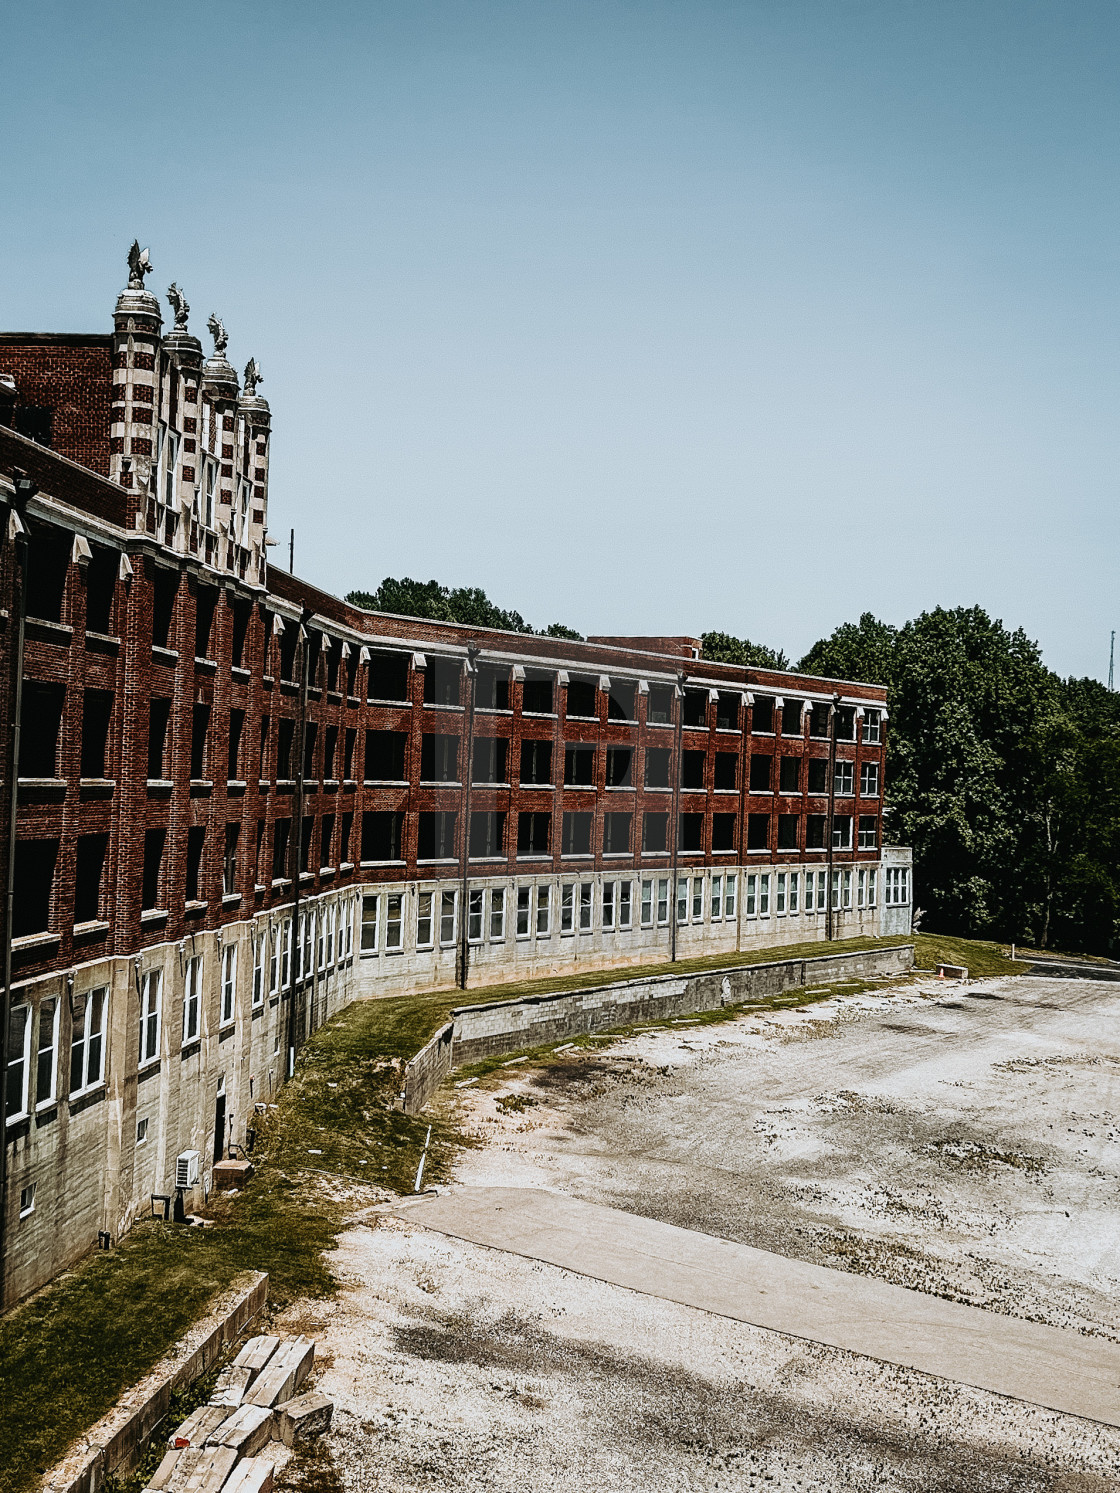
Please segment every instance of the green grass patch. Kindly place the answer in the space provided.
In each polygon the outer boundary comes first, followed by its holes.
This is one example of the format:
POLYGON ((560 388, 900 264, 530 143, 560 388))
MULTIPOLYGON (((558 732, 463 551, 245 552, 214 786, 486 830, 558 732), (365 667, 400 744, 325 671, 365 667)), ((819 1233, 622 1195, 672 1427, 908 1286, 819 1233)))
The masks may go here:
POLYGON ((974 979, 1026 973, 1028 967, 1017 959, 1014 963, 1007 957, 1009 945, 990 941, 966 939, 940 934, 919 934, 914 936, 916 967, 929 970, 936 968, 938 963, 957 964, 968 968, 970 978, 974 979))

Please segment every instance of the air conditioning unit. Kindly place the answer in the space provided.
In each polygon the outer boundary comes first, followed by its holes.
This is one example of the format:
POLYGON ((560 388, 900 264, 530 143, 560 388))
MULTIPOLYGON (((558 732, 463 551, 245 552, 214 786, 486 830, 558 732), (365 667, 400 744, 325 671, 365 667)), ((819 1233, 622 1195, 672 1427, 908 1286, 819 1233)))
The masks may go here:
POLYGON ((176 1175, 175 1184, 177 1188, 190 1188, 198 1185, 200 1153, 194 1149, 179 1154, 176 1163, 176 1175))

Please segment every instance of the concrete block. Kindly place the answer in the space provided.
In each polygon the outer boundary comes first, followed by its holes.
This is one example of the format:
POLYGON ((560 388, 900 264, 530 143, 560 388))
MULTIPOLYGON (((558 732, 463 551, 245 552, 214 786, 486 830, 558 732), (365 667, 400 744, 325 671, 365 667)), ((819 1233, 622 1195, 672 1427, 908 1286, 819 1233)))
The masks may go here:
POLYGON ((967 967, 951 964, 939 963, 936 968, 936 976, 942 978, 968 979, 968 971, 967 967))
POLYGON ((314 1341, 302 1336, 283 1344, 266 1366, 245 1396, 243 1403, 271 1407, 294 1396, 312 1367, 314 1356, 314 1341))
POLYGON ((213 1431, 227 1418, 229 1411, 226 1407, 208 1404, 199 1407, 187 1417, 168 1439, 169 1448, 201 1447, 213 1431))
POLYGON ((186 1456, 195 1457, 195 1452, 191 1449, 181 1449, 173 1448, 167 1450, 160 1464, 146 1486, 146 1490, 151 1490, 151 1493, 158 1493, 169 1486, 178 1463, 186 1456))
POLYGON ((207 1443, 208 1447, 233 1447, 242 1457, 254 1456, 272 1437, 274 1416, 270 1408, 242 1403, 217 1429, 207 1443))
POLYGON ((213 1185, 217 1189, 241 1188, 254 1174, 254 1168, 250 1162, 243 1160, 224 1160, 213 1165, 213 1185))
POLYGON ((274 1467, 271 1457, 264 1455, 247 1458, 238 1463, 223 1487, 222 1493, 272 1493, 274 1481, 274 1467))
POLYGON ((250 1368, 251 1380, 263 1369, 280 1346, 281 1341, 278 1336, 268 1335, 259 1335, 247 1340, 232 1362, 234 1368, 250 1368))
POLYGON ((229 1365, 218 1375, 209 1403, 215 1406, 223 1406, 232 1409, 240 1405, 253 1377, 253 1372, 250 1368, 229 1365))
POLYGON ((237 1451, 231 1448, 192 1447, 168 1453, 148 1486, 156 1493, 218 1493, 237 1463, 237 1451))
POLYGON ((279 1439, 290 1448, 299 1440, 307 1440, 319 1435, 329 1428, 333 1414, 333 1400, 315 1391, 309 1391, 278 1406, 276 1412, 277 1427, 279 1439))

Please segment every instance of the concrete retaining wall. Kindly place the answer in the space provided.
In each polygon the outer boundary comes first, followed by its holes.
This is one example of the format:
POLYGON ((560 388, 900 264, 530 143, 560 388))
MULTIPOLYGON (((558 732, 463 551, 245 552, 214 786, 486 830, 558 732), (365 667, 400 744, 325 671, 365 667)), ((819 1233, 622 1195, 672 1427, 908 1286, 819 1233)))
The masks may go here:
POLYGON ((95 1425, 53 1470, 43 1478, 44 1493, 96 1493, 108 1475, 127 1475, 139 1462, 148 1438, 167 1415, 172 1393, 189 1385, 206 1373, 228 1343, 236 1339, 264 1306, 268 1295, 268 1274, 254 1271, 221 1295, 208 1314, 198 1322, 163 1361, 137 1385, 127 1392, 108 1415, 95 1425))
POLYGON ((432 1095, 451 1071, 454 1024, 448 1023, 408 1062, 405 1073, 403 1104, 404 1113, 414 1114, 422 1110, 432 1095))

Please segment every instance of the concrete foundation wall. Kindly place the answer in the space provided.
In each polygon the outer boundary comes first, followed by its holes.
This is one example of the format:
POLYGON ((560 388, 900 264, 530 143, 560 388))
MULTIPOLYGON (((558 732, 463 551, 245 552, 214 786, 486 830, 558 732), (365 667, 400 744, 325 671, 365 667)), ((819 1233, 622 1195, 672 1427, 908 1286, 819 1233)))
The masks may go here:
POLYGON ((454 1023, 447 1023, 406 1066, 403 1108, 406 1113, 417 1113, 423 1108, 450 1072, 452 1067, 454 1023))

